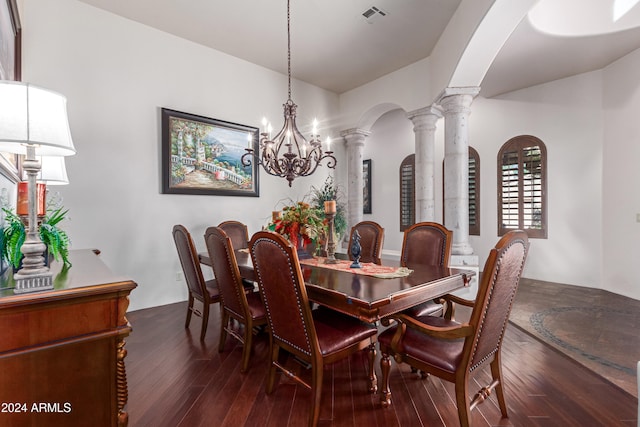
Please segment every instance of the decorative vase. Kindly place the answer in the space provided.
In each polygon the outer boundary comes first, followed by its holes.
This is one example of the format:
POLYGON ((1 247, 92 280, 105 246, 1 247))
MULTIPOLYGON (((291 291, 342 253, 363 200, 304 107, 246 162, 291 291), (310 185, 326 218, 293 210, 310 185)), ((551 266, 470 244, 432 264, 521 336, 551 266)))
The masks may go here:
POLYGON ((309 253, 307 244, 305 244, 304 238, 300 235, 298 235, 296 248, 299 260, 300 259, 308 259, 313 258, 312 254, 309 253))
POLYGON ((361 249, 360 240, 361 238, 357 230, 355 230, 353 235, 353 239, 352 244, 350 249, 353 260, 352 265, 351 263, 350 268, 363 268, 359 261, 361 254, 361 249))

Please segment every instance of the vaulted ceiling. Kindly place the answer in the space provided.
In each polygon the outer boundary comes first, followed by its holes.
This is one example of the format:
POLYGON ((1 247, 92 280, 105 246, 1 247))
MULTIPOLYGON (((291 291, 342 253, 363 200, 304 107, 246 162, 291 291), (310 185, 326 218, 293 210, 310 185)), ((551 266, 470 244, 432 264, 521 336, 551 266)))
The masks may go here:
MULTIPOLYGON (((293 77, 337 93, 342 93, 429 56, 461 0, 291 0, 291 63, 293 77)), ((86 3, 144 24, 286 74, 287 70, 287 1, 265 0, 139 0, 135 1, 81 0, 86 3)), ((585 72, 599 69, 640 47, 640 26, 606 34, 574 36, 555 36, 536 30, 529 19, 525 17, 496 57, 481 85, 482 95, 488 97, 585 72)), ((572 9, 567 21, 583 19, 581 10, 572 9)), ((580 0, 582 5, 614 0, 580 0)), ((551 0, 566 3, 577 0, 551 0)))

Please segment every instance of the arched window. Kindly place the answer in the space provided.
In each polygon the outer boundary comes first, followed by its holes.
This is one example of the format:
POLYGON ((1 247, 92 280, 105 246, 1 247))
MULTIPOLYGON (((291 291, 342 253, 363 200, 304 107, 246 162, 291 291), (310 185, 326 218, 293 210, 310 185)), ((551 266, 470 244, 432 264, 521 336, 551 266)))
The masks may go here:
POLYGON ((415 223, 415 154, 413 154, 408 156, 402 161, 399 172, 400 181, 400 230, 401 232, 415 223))
POLYGON ((518 229, 526 231, 529 237, 547 238, 547 208, 546 191, 547 185, 546 174, 547 164, 546 147, 541 140, 532 136, 524 135, 512 138, 503 145, 498 154, 498 234, 502 235, 511 230, 518 229))

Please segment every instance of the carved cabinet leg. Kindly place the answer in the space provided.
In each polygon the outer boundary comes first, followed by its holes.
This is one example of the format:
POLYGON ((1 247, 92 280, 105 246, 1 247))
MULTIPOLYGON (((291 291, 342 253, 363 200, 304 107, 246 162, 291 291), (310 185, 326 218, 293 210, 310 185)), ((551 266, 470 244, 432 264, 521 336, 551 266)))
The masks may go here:
POLYGON ((128 401, 128 390, 125 365, 124 360, 127 354, 127 350, 125 348, 125 339, 119 338, 117 342, 116 369, 116 381, 118 413, 118 427, 126 427, 128 424, 128 414, 125 410, 125 407, 128 401))

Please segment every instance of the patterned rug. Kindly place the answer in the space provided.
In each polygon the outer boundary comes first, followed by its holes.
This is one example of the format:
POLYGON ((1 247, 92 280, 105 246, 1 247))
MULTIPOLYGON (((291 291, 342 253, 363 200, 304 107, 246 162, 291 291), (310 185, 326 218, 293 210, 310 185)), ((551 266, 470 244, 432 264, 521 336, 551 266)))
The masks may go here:
POLYGON ((640 340, 638 336, 640 329, 640 301, 628 298, 602 290, 523 279, 520 284, 510 319, 513 324, 556 349, 634 396, 638 396, 637 387, 636 366, 640 356, 640 340))

